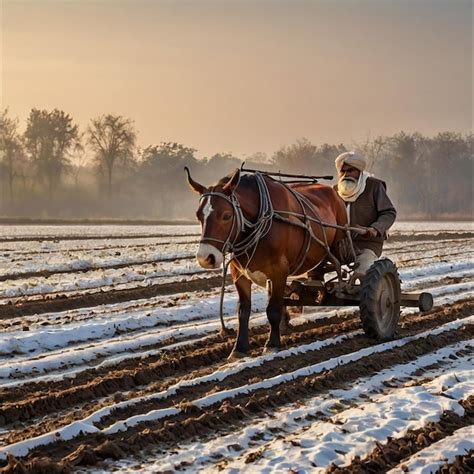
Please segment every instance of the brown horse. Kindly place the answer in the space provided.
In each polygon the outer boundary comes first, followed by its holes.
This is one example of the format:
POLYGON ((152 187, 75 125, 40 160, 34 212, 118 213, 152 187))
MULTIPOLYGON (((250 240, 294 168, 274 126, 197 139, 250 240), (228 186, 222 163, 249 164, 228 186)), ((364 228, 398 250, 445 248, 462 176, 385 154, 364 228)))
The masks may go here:
POLYGON ((344 231, 321 225, 318 221, 330 224, 346 225, 347 221, 345 206, 332 187, 310 183, 285 184, 264 174, 242 174, 238 168, 231 176, 224 177, 214 186, 207 188, 192 179, 189 170, 185 168, 190 188, 201 195, 197 216, 202 226, 202 233, 196 260, 202 267, 208 269, 218 269, 224 262, 224 255, 231 254, 231 275, 239 296, 238 309, 239 326, 236 342, 230 357, 241 357, 247 355, 249 348, 248 323, 251 310, 251 282, 268 289, 268 301, 266 312, 271 329, 264 351, 277 351, 280 347, 280 324, 284 308, 284 299, 287 277, 291 275, 301 275, 323 264, 329 255, 337 254, 337 244, 344 236, 344 231))

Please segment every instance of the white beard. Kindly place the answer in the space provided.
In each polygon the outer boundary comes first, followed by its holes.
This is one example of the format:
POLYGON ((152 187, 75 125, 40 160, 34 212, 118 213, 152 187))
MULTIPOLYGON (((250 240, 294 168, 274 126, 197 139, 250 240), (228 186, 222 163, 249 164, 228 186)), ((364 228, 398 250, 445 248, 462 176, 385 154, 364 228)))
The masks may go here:
POLYGON ((358 180, 354 179, 356 178, 345 177, 341 179, 340 179, 338 184, 338 188, 341 192, 342 194, 347 195, 351 195, 355 192, 358 185, 358 180))
POLYGON ((340 178, 338 182, 337 191, 340 197, 346 202, 353 202, 362 194, 365 189, 366 183, 368 176, 367 172, 362 172, 357 180, 353 178, 347 177, 340 178))

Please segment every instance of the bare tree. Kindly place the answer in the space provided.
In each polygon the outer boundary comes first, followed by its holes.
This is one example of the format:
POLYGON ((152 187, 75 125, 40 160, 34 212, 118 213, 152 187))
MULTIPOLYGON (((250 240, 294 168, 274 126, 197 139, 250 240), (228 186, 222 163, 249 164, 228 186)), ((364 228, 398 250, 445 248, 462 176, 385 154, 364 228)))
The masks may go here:
POLYGON ((269 163, 270 159, 265 152, 255 152, 248 155, 243 155, 242 159, 246 162, 259 163, 264 164, 264 165, 269 163))
POLYGON ((83 142, 84 134, 81 134, 77 143, 74 149, 71 160, 71 172, 73 179, 74 184, 76 188, 78 187, 79 179, 80 174, 87 164, 88 156, 84 147, 83 142))
POLYGON ((354 144, 355 149, 359 150, 366 158, 368 163, 367 170, 371 174, 378 163, 379 164, 382 159, 384 154, 387 150, 389 140, 383 136, 379 136, 371 140, 369 134, 364 142, 354 144))
POLYGON ((22 143, 21 138, 18 132, 18 119, 13 119, 8 117, 8 109, 0 112, 0 169, 3 178, 4 175, 8 184, 8 193, 10 200, 13 200, 14 194, 14 181, 22 174, 21 169, 25 161, 25 156, 22 143))
POLYGON ((315 161, 315 155, 317 150, 317 146, 312 144, 309 140, 304 138, 296 141, 296 143, 289 146, 284 146, 274 153, 272 160, 275 167, 282 171, 291 172, 307 172, 312 161, 315 161))
POLYGON ((108 114, 91 120, 91 124, 88 128, 88 142, 92 149, 96 152, 99 163, 105 167, 107 178, 107 193, 110 198, 112 194, 112 188, 113 170, 117 160, 125 160, 133 154, 133 150, 136 142, 136 133, 132 121, 121 116, 116 116, 108 114))
POLYGON ((280 148, 272 157, 272 162, 275 168, 282 171, 289 172, 296 172, 308 174, 320 174, 333 173, 334 169, 334 160, 338 155, 346 150, 343 144, 335 145, 330 145, 326 143, 320 146, 315 145, 308 140, 304 138, 297 140, 294 144, 280 148))
POLYGON ((69 166, 69 155, 72 150, 76 148, 79 139, 78 126, 73 124, 70 115, 60 110, 56 109, 50 112, 44 110, 32 109, 27 122, 27 127, 24 135, 25 145, 35 166, 37 176, 39 180, 46 184, 50 197, 60 183, 62 176, 69 166))

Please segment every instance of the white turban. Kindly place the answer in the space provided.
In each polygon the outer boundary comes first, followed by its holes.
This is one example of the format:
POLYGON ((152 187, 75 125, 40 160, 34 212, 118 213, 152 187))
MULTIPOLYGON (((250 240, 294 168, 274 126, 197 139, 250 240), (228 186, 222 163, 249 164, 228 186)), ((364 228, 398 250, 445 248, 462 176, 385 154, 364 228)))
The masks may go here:
POLYGON ((365 157, 354 152, 350 151, 351 152, 345 152, 341 154, 336 158, 335 163, 336 168, 339 174, 344 163, 350 166, 357 169, 362 172, 366 169, 366 161, 365 157))

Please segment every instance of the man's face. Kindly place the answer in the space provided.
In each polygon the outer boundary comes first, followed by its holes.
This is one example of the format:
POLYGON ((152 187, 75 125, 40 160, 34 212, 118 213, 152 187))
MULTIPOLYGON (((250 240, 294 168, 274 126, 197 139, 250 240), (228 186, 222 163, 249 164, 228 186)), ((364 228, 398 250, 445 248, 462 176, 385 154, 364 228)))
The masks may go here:
POLYGON ((338 189, 342 192, 347 195, 351 195, 356 191, 358 184, 359 179, 361 172, 355 168, 351 166, 344 163, 339 173, 338 189))
POLYGON ((339 180, 349 179, 351 181, 357 181, 359 178, 361 172, 357 169, 345 163, 344 163, 339 173, 339 180))

